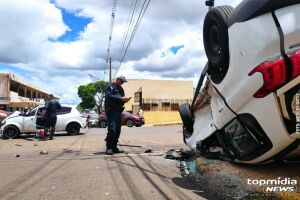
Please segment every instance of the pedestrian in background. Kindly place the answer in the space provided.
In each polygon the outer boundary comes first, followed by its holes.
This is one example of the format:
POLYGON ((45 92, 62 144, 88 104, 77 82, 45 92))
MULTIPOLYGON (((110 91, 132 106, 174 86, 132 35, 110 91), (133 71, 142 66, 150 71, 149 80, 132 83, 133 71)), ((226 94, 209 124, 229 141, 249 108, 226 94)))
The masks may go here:
POLYGON ((45 104, 46 113, 45 114, 45 122, 44 133, 46 138, 50 129, 50 134, 49 139, 52 141, 55 133, 55 128, 57 120, 57 110, 60 109, 61 109, 61 104, 51 95, 47 100, 47 101, 45 104))
POLYGON ((141 118, 144 118, 144 113, 141 107, 138 108, 137 116, 141 118))
POLYGON ((108 127, 106 141, 106 154, 108 155, 112 155, 115 153, 121 153, 125 152, 117 147, 118 140, 120 136, 121 130, 121 116, 124 109, 124 103, 126 103, 132 98, 130 97, 125 97, 124 89, 123 89, 121 85, 126 82, 127 82, 126 78, 123 76, 118 76, 113 83, 109 84, 107 88, 106 87, 105 98, 105 112, 108 119, 108 127))

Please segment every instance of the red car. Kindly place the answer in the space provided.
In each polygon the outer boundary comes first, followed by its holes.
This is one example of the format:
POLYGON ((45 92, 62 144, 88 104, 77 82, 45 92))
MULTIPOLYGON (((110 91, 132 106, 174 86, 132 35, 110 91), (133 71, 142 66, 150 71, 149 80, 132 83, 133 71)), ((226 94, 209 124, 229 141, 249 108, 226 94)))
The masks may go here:
POLYGON ((10 113, 3 110, 0 110, 0 121, 1 121, 7 117, 9 114, 10 116, 10 113))
MULTIPOLYGON (((143 125, 144 125, 144 118, 142 117, 135 116, 128 112, 123 112, 122 115, 121 119, 122 121, 122 125, 127 125, 128 127, 132 127, 134 126, 139 127, 143 125)), ((107 122, 107 118, 104 111, 99 115, 98 122, 98 126, 101 128, 106 128, 108 123, 107 122)))

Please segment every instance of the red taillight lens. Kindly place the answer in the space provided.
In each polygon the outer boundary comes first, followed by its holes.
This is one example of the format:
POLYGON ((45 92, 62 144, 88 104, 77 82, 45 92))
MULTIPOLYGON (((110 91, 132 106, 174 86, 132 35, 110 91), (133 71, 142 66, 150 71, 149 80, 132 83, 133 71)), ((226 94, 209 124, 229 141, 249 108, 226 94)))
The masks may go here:
POLYGON ((268 61, 264 62, 252 70, 249 74, 251 77, 254 73, 259 72, 263 75, 264 83, 263 85, 254 95, 255 98, 262 98, 266 96, 280 87, 285 84, 286 80, 286 66, 284 61, 281 57, 279 60, 273 61, 268 61))
POLYGON ((290 57, 293 67, 292 75, 292 79, 293 79, 300 75, 300 50, 296 50, 298 51, 294 51, 293 53, 287 53, 291 56, 290 57))

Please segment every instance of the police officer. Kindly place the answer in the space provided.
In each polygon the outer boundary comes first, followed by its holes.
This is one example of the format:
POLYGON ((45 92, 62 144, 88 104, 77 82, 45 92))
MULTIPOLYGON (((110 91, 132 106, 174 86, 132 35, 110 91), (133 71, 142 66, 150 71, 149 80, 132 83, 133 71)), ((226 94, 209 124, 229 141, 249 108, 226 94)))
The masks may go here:
POLYGON ((46 113, 45 114, 45 121, 44 132, 46 137, 50 128, 50 135, 49 139, 52 140, 53 140, 54 135, 55 131, 55 128, 57 120, 57 110, 60 109, 61 109, 61 105, 52 95, 46 100, 48 100, 45 104, 46 113))
POLYGON ((121 116, 124 109, 124 103, 126 103, 132 98, 125 97, 124 91, 121 85, 126 82, 127 82, 126 78, 123 76, 118 76, 113 83, 109 84, 107 88, 106 87, 105 98, 105 112, 108 119, 108 131, 106 139, 106 154, 109 155, 113 155, 113 153, 123 153, 124 151, 118 148, 117 145, 121 130, 121 116))

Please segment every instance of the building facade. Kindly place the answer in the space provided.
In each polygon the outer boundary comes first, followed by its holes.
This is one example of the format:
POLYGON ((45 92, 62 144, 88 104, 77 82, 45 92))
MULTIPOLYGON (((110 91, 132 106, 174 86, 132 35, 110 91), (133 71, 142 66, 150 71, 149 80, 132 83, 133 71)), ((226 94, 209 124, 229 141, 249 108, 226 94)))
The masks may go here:
MULTIPOLYGON (((25 81, 15 75, 11 74, 0 73, 0 109, 11 111, 24 108, 26 107, 28 108, 32 108, 44 103, 46 98, 53 94, 50 94, 52 93, 48 91, 32 84, 25 81)), ((57 98, 59 97, 54 97, 57 98)))
POLYGON ((179 104, 187 103, 191 103, 193 96, 193 81, 171 80, 155 80, 135 79, 131 79, 123 85, 125 92, 126 96, 129 96, 133 98, 125 105, 125 110, 131 112, 136 113, 138 108, 141 104, 143 111, 178 111, 179 104), (137 91, 141 91, 142 95, 141 99, 142 103, 138 102, 138 99, 134 96, 137 91))

